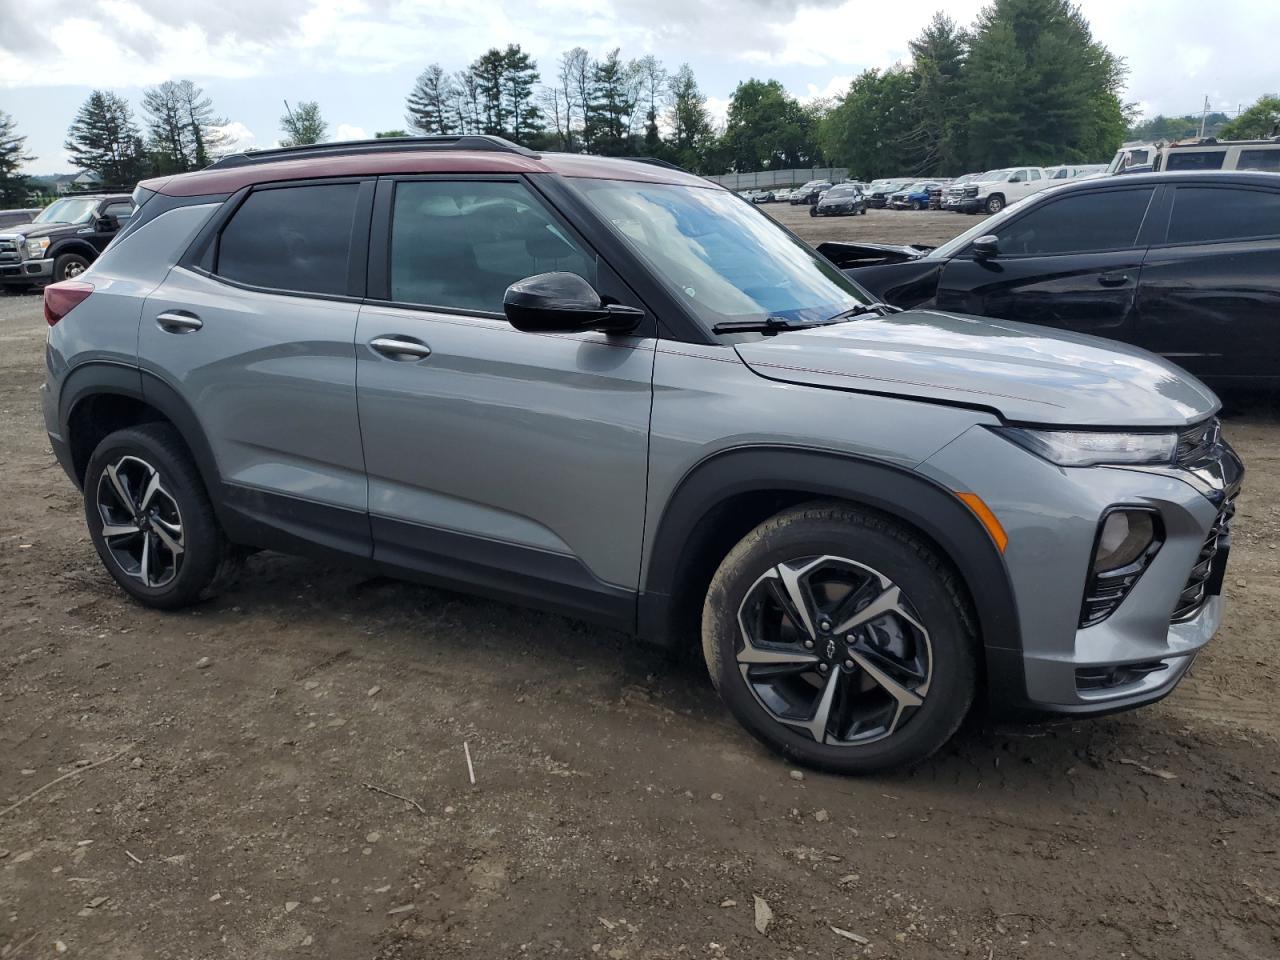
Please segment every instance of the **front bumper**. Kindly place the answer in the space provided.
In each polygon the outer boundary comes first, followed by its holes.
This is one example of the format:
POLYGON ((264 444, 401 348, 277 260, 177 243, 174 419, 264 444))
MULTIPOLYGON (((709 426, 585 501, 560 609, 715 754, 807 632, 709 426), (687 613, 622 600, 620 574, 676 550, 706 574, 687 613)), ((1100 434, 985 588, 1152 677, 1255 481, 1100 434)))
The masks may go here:
POLYGON ((9 283, 28 283, 51 279, 53 274, 53 258, 45 259, 30 259, 18 261, 6 259, 0 262, 0 282, 9 283))
POLYGON ((955 200, 949 208, 962 212, 974 212, 983 209, 985 204, 985 198, 967 197, 955 200))
POLYGON ((845 215, 854 213, 857 207, 853 204, 824 205, 820 204, 815 207, 816 214, 821 216, 834 215, 845 215))
POLYGON ((1106 467, 1060 468, 1025 452, 983 428, 973 428, 917 468, 956 491, 977 491, 1009 534, 1004 559, 1017 608, 1018 638, 985 637, 989 695, 994 712, 1015 716, 1104 714, 1148 704, 1170 693, 1220 625, 1225 604, 1219 592, 1229 553, 1229 535, 1216 557, 1201 603, 1186 616, 1174 617, 1205 548, 1239 488, 1244 467, 1225 442, 1218 451, 1221 466, 1216 481, 1189 470, 1106 467), (1081 612, 1099 523, 1108 509, 1117 506, 1138 506, 1159 512, 1165 541, 1124 599, 1104 621, 1081 628, 1081 612))

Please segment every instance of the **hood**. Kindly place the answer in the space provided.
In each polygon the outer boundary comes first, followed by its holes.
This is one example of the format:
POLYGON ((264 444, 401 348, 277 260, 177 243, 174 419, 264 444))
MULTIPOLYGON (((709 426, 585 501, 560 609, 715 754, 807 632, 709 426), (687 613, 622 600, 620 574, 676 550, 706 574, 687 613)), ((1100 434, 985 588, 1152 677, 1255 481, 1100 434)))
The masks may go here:
POLYGON ((819 253, 842 269, 875 264, 893 263, 921 259, 933 248, 928 246, 869 243, 853 243, 837 241, 827 241, 819 244, 816 248, 819 253))
POLYGON ((889 394, 994 410, 1011 422, 1088 427, 1182 427, 1212 414, 1220 404, 1209 388, 1175 366, 1146 351, 1094 337, 1050 330, 1030 325, 928 311, 913 311, 783 334, 736 345, 739 356, 755 373, 773 380, 820 387, 889 394))
POLYGON ((20 223, 0 228, 0 235, 18 235, 24 237, 39 237, 70 228, 74 228, 74 225, 62 223, 20 223))

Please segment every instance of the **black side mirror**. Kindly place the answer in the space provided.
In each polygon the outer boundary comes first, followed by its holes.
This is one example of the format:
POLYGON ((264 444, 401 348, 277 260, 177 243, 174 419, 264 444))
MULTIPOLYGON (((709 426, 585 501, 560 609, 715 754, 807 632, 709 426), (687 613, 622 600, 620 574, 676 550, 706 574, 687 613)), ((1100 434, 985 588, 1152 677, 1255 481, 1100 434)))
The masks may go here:
POLYGON ((994 235, 985 235, 975 239, 971 245, 971 249, 975 257, 980 260, 991 259, 997 257, 999 253, 999 243, 998 238, 994 235))
POLYGON ((114 215, 106 214, 101 214, 96 219, 96 228, 102 232, 113 232, 119 228, 119 221, 114 215))
POLYGON ((518 330, 526 332, 572 332, 599 330, 611 333, 624 333, 634 329, 645 314, 639 309, 616 304, 605 304, 587 281, 576 274, 565 272, 551 272, 528 277, 509 286, 504 294, 504 311, 509 323, 518 330))

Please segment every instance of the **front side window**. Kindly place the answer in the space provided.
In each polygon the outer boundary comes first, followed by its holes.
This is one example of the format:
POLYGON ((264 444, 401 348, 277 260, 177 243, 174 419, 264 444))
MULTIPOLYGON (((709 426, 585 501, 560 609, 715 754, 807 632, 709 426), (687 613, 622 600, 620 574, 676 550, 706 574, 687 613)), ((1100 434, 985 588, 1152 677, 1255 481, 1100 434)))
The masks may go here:
POLYGON ((633 248, 674 295, 708 328, 722 322, 761 320, 771 316, 799 322, 819 322, 872 301, 869 295, 829 262, 815 254, 760 211, 736 202, 730 193, 709 187, 578 179, 570 181, 592 208, 633 248))
POLYGON ((1270 191, 1227 187, 1191 187, 1180 186, 1177 190, 1169 226, 1168 243, 1218 242, 1276 236, 1280 235, 1280 193, 1270 191))
POLYGON ((1028 178, 1028 172, 1024 170, 1020 170, 1010 179, 1014 182, 1026 182, 1028 178))
POLYGON ((1280 146, 1268 148, 1256 149, 1242 149, 1239 154, 1236 168, 1239 170, 1280 172, 1280 146))
POLYGON ((1169 171, 1186 170, 1218 170, 1222 168, 1225 156, 1225 149, 1216 151, 1170 152, 1165 169, 1169 171))
POLYGON ((1128 190, 1109 191, 1064 197, 1039 206, 1005 226, 989 231, 998 236, 1000 256, 1044 256, 1084 251, 1123 249, 1134 246, 1154 191, 1154 187, 1128 190))
POLYGON ((219 240, 214 273, 226 279, 255 286, 294 292, 340 295, 348 292, 348 271, 358 183, 287 187, 257 190, 250 194, 224 227, 219 240))
POLYGON ((114 201, 105 205, 101 213, 103 217, 113 217, 120 221, 122 224, 131 217, 134 209, 133 202, 127 201, 114 201))
POLYGON ((551 216, 525 185, 515 182, 479 181, 407 181, 396 184, 391 235, 390 264, 391 297, 393 301, 452 309, 501 314, 506 287, 522 279, 546 272, 573 272, 595 285, 596 262, 551 216))
POLYGON ((1040 180, 1042 176, 1041 172, 1038 170, 1030 170, 1030 179, 1033 181, 1040 180))

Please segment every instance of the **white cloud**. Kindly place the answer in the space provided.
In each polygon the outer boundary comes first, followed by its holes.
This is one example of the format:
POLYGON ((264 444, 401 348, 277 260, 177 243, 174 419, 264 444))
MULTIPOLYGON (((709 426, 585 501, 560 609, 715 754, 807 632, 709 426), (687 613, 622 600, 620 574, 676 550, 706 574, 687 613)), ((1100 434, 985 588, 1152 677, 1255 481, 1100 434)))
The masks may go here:
POLYGON ((354 125, 343 123, 337 126, 336 131, 332 139, 336 141, 363 140, 370 138, 364 128, 354 125))
POLYGON ((236 121, 232 121, 215 129, 227 136, 226 149, 237 152, 259 146, 256 135, 243 123, 236 121))

